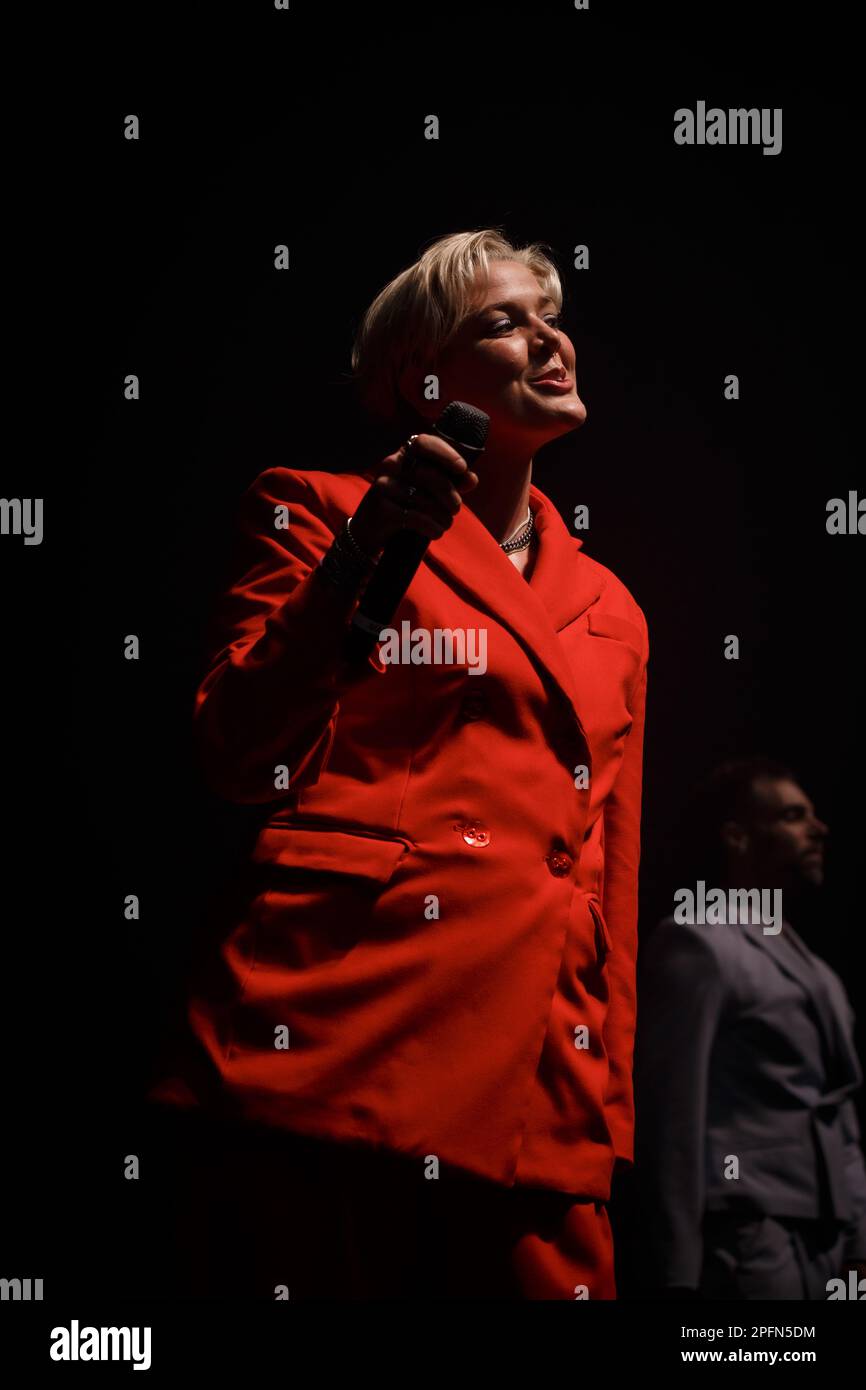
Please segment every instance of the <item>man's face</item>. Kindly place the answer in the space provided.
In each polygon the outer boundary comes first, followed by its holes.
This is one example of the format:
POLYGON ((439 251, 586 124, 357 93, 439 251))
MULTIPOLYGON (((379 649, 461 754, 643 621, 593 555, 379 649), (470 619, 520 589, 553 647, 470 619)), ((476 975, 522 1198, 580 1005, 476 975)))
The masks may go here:
POLYGON ((742 862, 747 861, 751 873, 762 885, 794 888, 804 883, 820 885, 824 877, 824 851, 829 829, 817 816, 809 798, 797 784, 790 780, 761 777, 753 782, 753 809, 738 822, 742 832, 742 862))

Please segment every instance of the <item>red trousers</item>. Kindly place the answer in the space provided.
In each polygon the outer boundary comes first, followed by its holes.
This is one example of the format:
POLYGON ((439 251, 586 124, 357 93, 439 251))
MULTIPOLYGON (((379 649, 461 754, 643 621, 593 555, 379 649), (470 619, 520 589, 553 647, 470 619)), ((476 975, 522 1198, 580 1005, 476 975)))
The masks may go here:
MULTIPOLYGON (((434 1179, 424 1177, 424 1162, 345 1144, 225 1126, 185 1116, 164 1126, 152 1157, 166 1175, 163 1211, 173 1226, 175 1297, 309 1300, 428 1299, 615 1299, 611 1229, 605 1204, 539 1188, 505 1188, 449 1170, 434 1179)), ((165 1271, 166 1234, 158 1238, 165 1271)))

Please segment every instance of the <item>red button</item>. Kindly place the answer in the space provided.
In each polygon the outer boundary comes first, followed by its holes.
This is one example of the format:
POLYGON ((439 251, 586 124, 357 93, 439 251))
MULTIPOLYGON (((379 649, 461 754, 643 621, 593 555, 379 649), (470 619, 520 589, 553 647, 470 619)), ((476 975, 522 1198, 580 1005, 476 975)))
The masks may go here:
POLYGON ((572 859, 566 854, 559 852, 548 856, 547 859, 550 871, 554 876, 561 877, 565 877, 570 873, 572 866, 572 859))
POLYGON ((490 833, 485 826, 476 822, 470 823, 460 824, 456 827, 460 832, 465 842, 469 845, 477 847, 484 847, 490 842, 490 833))

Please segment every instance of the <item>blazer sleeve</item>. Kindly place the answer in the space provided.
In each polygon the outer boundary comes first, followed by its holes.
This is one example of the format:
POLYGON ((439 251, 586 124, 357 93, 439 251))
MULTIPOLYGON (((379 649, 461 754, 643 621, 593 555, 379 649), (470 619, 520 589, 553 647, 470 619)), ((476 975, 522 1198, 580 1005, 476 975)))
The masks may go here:
POLYGON ((658 926, 640 952, 640 1008, 635 1058, 636 1124, 636 1182, 645 1242, 643 1264, 647 1285, 695 1290, 699 1284, 703 1255, 702 1226, 706 1192, 705 1149, 710 1058, 729 988, 718 956, 694 928, 666 921, 658 926))
POLYGON ((193 720, 197 750, 208 784, 222 798, 243 804, 266 803, 287 796, 302 783, 316 780, 327 758, 333 739, 341 694, 358 677, 344 668, 340 644, 357 597, 341 593, 318 573, 318 560, 331 544, 334 533, 323 518, 315 490, 300 471, 276 467, 261 474, 245 492, 240 505, 234 581, 217 606, 211 622, 208 669, 195 694, 193 720), (276 767, 285 765, 289 768, 289 788, 276 789, 276 767), (288 507, 288 527, 277 527, 278 509, 288 507))
POLYGON ((630 1164, 633 1160, 634 1109, 632 1071, 635 1030, 638 891, 644 731, 649 647, 646 620, 641 612, 644 641, 643 658, 631 700, 632 725, 628 735, 622 764, 603 808, 604 865, 601 907, 614 945, 607 962, 610 987, 608 1010, 603 1030, 603 1041, 610 1065, 605 1098, 605 1116, 611 1135, 617 1164, 630 1164))

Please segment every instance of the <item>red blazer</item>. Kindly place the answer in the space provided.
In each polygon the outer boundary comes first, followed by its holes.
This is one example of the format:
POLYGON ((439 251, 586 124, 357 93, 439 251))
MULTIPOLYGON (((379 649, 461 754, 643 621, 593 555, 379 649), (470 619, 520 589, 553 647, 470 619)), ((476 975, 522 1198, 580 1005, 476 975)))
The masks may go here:
MULTIPOLYGON (((375 476, 272 468, 244 494, 240 573, 217 615, 212 661, 196 697, 195 726, 210 785, 224 798, 262 807, 250 891, 221 950, 222 985, 198 992, 189 1015, 218 1094, 234 1115, 312 1135, 381 1146, 420 1158, 429 1155, 500 1184, 528 1183, 607 1200, 615 1159, 633 1160, 632 1068, 642 751, 648 638, 644 615, 620 580, 584 552, 544 493, 531 486, 538 549, 531 579, 523 578, 467 504, 441 539, 433 542, 392 622, 430 629, 487 629, 487 672, 470 674, 468 664, 389 665, 376 654, 357 673, 347 674, 339 655, 333 593, 315 567, 375 476), (289 768, 289 790, 274 790, 279 766, 289 768), (289 529, 274 528, 286 503, 289 529), (575 772, 590 768, 588 788, 575 772)), ((202 1102, 203 1088, 168 1081, 162 1099, 202 1102)))

